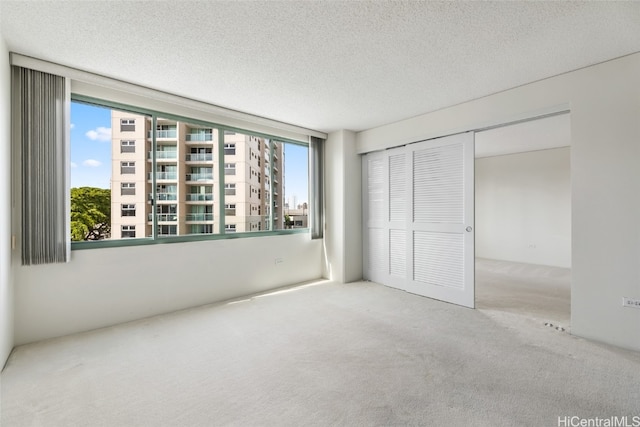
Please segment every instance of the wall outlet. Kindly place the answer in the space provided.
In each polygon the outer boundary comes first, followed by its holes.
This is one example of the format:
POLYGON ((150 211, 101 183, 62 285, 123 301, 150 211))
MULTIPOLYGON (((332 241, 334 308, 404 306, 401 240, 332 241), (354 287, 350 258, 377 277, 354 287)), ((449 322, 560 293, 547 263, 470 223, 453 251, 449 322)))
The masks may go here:
POLYGON ((274 264, 280 264, 284 262, 284 259, 282 258, 275 258, 274 260, 274 264))
POLYGON ((640 300, 623 297, 623 307, 627 307, 636 308, 640 309, 640 300))

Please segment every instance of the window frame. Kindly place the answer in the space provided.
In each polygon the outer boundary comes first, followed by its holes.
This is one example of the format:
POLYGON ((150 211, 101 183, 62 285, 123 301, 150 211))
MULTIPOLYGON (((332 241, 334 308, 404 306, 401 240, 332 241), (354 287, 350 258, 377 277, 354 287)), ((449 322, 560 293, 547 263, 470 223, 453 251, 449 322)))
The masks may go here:
MULTIPOLYGON (((217 184, 220 196, 220 200, 215 201, 218 205, 218 233, 171 235, 158 235, 157 204, 152 203, 152 236, 108 240, 71 242, 71 250, 90 249, 172 243, 209 240, 222 240, 232 238, 242 238, 297 234, 311 234, 311 228, 287 229, 273 229, 273 209, 268 210, 270 211, 268 230, 239 232, 226 232, 225 215, 225 166, 218 168, 217 184)), ((71 92, 71 102, 76 102, 113 109, 123 112, 148 116, 152 120, 151 129, 156 129, 158 119, 169 119, 212 128, 218 131, 217 153, 212 153, 220 159, 225 159, 225 136, 239 133, 284 144, 289 144, 306 147, 308 151, 307 162, 307 173, 308 185, 311 180, 310 143, 276 135, 254 131, 211 121, 140 107, 93 97, 71 92)), ((157 200, 157 187, 155 173, 157 164, 156 153, 158 145, 156 132, 151 132, 151 164, 150 169, 152 173, 151 196, 153 201, 157 200)), ((273 144, 269 144, 269 159, 273 154, 273 144)), ((221 162, 222 164, 231 163, 235 166, 235 162, 221 162)), ((270 186, 270 193, 273 193, 274 186, 270 186)), ((270 167, 269 174, 274 173, 270 167)), ((309 200, 313 196, 309 193, 309 200)), ((269 194, 272 201, 273 194, 269 194)))

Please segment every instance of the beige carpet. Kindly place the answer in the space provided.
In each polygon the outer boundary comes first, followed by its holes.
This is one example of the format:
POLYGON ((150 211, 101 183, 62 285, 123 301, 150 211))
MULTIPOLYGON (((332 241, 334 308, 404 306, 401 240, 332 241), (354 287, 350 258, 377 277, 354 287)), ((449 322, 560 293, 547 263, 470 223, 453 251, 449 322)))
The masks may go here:
POLYGON ((1 426, 29 426, 419 426, 558 426, 558 416, 601 417, 640 415, 640 354, 591 342, 554 330, 515 314, 513 324, 491 311, 467 309, 366 282, 345 285, 322 282, 226 304, 208 306, 16 348, 1 376, 1 426))
POLYGON ((522 321, 533 321, 542 324, 547 323, 570 332, 570 302, 571 270, 566 268, 553 267, 478 258, 475 264, 475 274, 476 307, 497 320, 513 321, 515 319, 522 321))

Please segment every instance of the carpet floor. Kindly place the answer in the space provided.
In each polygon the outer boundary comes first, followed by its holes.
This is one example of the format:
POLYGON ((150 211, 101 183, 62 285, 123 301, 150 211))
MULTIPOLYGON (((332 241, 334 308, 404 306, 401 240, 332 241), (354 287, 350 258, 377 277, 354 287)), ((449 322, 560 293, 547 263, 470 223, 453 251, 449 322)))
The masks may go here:
POLYGON ((226 303, 205 306, 89 332, 16 347, 1 375, 0 423, 3 427, 22 426, 462 426, 557 426, 559 417, 603 418, 640 416, 640 354, 585 340, 543 325, 540 320, 496 307, 471 310, 367 282, 344 284, 319 281, 226 303))

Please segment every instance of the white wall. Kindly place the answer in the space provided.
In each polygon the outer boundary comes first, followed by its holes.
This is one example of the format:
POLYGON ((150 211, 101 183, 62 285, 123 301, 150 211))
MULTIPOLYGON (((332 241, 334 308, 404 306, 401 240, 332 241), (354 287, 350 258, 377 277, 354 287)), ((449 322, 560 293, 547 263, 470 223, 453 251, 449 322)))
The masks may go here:
POLYGON ((570 170, 570 147, 475 159, 475 244, 476 257, 571 268, 571 193, 570 170))
POLYGON ((332 280, 344 283, 362 279, 362 228, 361 161, 359 156, 356 152, 356 141, 354 132, 344 130, 331 133, 326 140, 325 153, 325 192, 326 196, 325 207, 325 251, 324 276, 332 280))
POLYGON ((309 234, 286 235, 102 249, 74 250, 70 263, 23 267, 15 265, 15 345, 107 326, 145 317, 229 299, 321 277, 321 240, 311 240, 309 234), (284 262, 276 264, 274 258, 282 258, 284 262))
POLYGON ((425 139, 483 127, 570 108, 571 114, 572 253, 571 330, 573 334, 633 349, 640 350, 640 310, 622 307, 622 296, 640 299, 640 151, 640 53, 526 85, 490 96, 386 126, 365 131, 357 134, 357 150, 361 153, 425 139))
POLYGON ((11 158, 10 141, 11 135, 10 92, 10 70, 8 49, 3 38, 0 35, 0 369, 2 368, 13 347, 13 289, 11 277, 11 243, 11 158))

